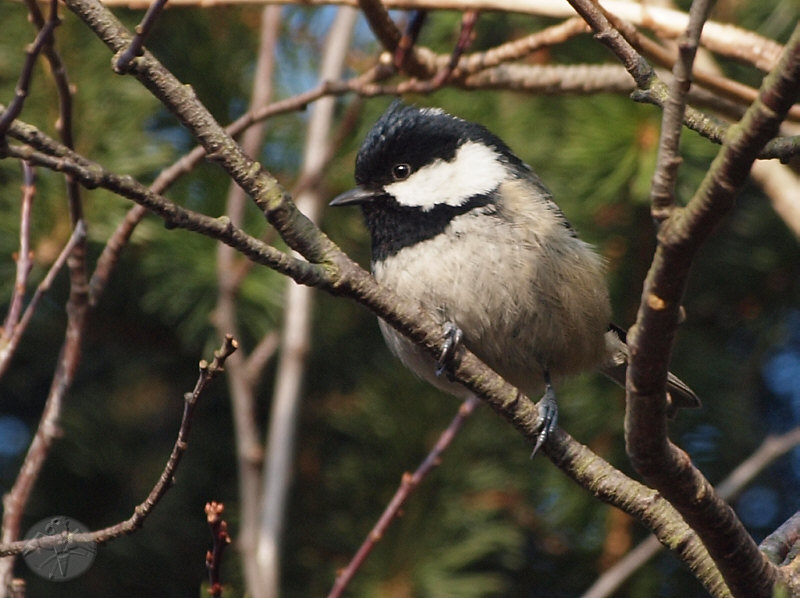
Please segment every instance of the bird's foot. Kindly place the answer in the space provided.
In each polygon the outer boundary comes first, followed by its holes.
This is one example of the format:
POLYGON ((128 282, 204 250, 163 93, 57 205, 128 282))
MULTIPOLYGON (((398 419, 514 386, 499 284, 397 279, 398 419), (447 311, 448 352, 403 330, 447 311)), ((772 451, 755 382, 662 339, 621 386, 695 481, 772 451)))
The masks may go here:
POLYGON ((532 459, 539 449, 545 442, 549 436, 557 428, 558 412, 555 391, 550 381, 549 374, 545 374, 545 392, 538 404, 537 426, 539 430, 534 448, 531 454, 532 459))
POLYGON ((451 322, 446 322, 444 326, 444 341, 442 353, 437 362, 435 373, 438 378, 444 373, 450 369, 451 363, 456 351, 463 340, 463 332, 457 325, 451 322))

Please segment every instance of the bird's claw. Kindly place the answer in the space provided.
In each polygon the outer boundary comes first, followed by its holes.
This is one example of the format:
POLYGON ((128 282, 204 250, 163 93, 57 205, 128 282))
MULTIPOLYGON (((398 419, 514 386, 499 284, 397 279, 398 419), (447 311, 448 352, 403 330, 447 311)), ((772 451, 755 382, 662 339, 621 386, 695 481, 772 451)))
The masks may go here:
POLYGON ((537 425, 539 431, 536 442, 530 457, 533 458, 539 449, 545 442, 551 433, 556 429, 558 420, 558 410, 555 392, 549 380, 549 376, 546 376, 546 383, 545 392, 537 406, 538 410, 537 425))
POLYGON ((463 338, 463 332, 457 325, 451 322, 446 322, 444 326, 444 330, 443 334, 444 338, 443 349, 441 355, 437 361, 437 366, 435 372, 436 376, 440 377, 449 367, 457 349, 461 343, 463 338))

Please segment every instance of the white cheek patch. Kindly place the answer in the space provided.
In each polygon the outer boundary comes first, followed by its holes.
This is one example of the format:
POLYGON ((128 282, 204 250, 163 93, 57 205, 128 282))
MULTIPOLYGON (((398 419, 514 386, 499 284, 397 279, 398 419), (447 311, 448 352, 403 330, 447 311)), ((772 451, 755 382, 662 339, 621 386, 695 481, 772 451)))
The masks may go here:
POLYGON ((417 207, 429 212, 437 204, 460 206, 472 197, 492 191, 507 177, 505 167, 498 159, 497 153, 491 148, 477 142, 468 142, 459 147, 453 159, 449 162, 438 160, 413 173, 409 178, 386 185, 384 189, 393 196, 402 206, 417 207))

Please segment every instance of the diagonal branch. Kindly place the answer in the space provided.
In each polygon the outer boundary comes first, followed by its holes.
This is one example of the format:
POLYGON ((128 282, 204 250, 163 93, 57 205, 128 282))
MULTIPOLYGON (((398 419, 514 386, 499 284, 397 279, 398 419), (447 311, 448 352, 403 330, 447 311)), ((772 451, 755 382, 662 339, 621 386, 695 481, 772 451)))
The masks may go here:
POLYGON ((401 509, 413 492, 430 472, 440 464, 443 455, 479 403, 477 397, 471 396, 462 402, 457 413, 453 418, 447 428, 442 432, 431 450, 413 473, 404 473, 398 488, 382 514, 346 567, 338 573, 334 585, 326 598, 340 598, 377 543, 385 534, 394 519, 400 515, 401 509))
MULTIPOLYGON (((240 185, 256 203, 268 220, 278 231, 290 247, 315 263, 326 261, 326 254, 335 247, 327 237, 313 233, 315 227, 295 206, 275 177, 254 160, 248 157, 197 98, 192 88, 182 83, 148 52, 144 52, 130 64, 130 72, 158 99, 163 103, 194 136, 204 148, 209 159, 218 163, 236 183, 240 185)), ((126 50, 132 38, 131 34, 101 3, 91 0, 69 0, 66 5, 81 18, 114 53, 126 50)))
POLYGON ((83 185, 91 189, 101 187, 137 203, 163 219, 167 228, 180 228, 197 232, 230 245, 255 262, 267 266, 304 284, 324 286, 328 278, 323 269, 316 265, 290 256, 251 236, 233 225, 225 218, 213 218, 177 205, 128 176, 120 175, 107 171, 99 164, 82 157, 29 125, 15 121, 11 126, 17 137, 28 141, 33 146, 41 144, 57 155, 44 154, 25 146, 8 146, 7 151, 8 155, 55 171, 68 173, 83 185))
POLYGON ((20 115, 29 92, 34 67, 37 59, 45 46, 51 43, 53 32, 60 23, 59 19, 50 19, 40 29, 33 43, 28 46, 24 63, 21 69, 16 88, 14 98, 0 119, 0 136, 4 136, 12 121, 20 115))

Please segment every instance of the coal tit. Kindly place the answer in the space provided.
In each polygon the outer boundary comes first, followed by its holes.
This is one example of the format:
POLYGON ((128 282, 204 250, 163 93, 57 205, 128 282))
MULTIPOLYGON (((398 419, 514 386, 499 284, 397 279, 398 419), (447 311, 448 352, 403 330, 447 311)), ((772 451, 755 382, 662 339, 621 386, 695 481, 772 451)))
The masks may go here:
MULTIPOLYGON (((357 156, 355 171, 356 188, 334 198, 332 206, 360 204, 371 236, 373 276, 403 297, 414 299, 440 322, 448 336, 448 343, 461 342, 501 376, 532 398, 545 390, 539 406, 540 431, 534 453, 558 423, 553 384, 565 376, 596 368, 624 387, 628 352, 623 330, 610 324, 611 310, 604 274, 604 260, 586 243, 580 240, 538 176, 510 150, 504 142, 481 125, 459 119, 439 109, 410 107, 396 100, 367 134, 357 156)), ((459 397, 467 396, 467 389, 441 375, 441 364, 381 320, 380 327, 390 349, 408 368, 437 387, 459 397)), ((697 395, 671 374, 667 385, 671 408, 700 406, 697 395)))

